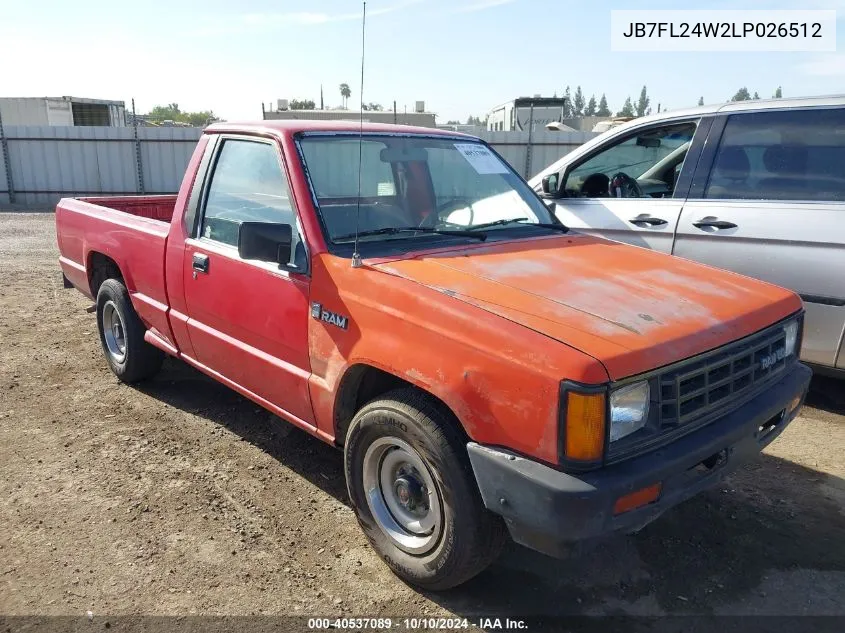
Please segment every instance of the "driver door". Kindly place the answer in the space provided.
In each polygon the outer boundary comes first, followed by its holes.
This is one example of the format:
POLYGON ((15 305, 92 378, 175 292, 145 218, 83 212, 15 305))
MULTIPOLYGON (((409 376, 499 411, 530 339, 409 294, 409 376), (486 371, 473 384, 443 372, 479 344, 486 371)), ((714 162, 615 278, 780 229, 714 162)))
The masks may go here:
POLYGON ((297 217, 278 145, 270 139, 225 135, 218 146, 209 182, 205 187, 196 228, 185 244, 183 271, 185 300, 189 317, 186 324, 195 356, 192 363, 215 375, 225 384, 237 388, 284 418, 306 428, 314 427, 308 384, 310 373, 310 356, 308 344, 308 321, 310 312, 308 264, 298 227, 297 217), (248 221, 284 224, 293 226, 292 262, 298 270, 287 270, 266 262, 240 258, 238 248, 240 223, 248 221))
POLYGON ((671 254, 675 230, 684 202, 690 171, 696 166, 687 157, 702 142, 697 139, 707 134, 706 126, 697 118, 641 127, 623 137, 616 137, 577 163, 569 165, 561 175, 561 193, 564 197, 556 199, 555 213, 564 224, 579 231, 671 254))

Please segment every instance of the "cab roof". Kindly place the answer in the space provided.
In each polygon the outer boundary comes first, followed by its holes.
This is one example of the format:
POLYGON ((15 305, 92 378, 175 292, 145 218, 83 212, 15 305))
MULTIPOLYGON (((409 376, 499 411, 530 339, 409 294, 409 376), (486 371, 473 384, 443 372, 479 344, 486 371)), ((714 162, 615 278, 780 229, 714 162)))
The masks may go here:
POLYGON ((392 124, 372 123, 355 121, 287 119, 288 120, 267 120, 248 122, 230 122, 216 123, 205 128, 204 133, 212 134, 217 133, 255 133, 289 136, 299 133, 317 132, 356 133, 362 130, 364 134, 371 133, 404 135, 415 134, 431 136, 460 137, 470 139, 477 139, 470 135, 452 131, 426 127, 392 124))

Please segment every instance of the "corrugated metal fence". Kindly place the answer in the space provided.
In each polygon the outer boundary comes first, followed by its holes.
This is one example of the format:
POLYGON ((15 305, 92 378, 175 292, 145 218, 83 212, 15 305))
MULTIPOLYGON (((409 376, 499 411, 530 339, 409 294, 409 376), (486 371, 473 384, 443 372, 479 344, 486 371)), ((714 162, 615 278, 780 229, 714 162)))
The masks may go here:
MULTIPOLYGON (((202 131, 197 128, 137 128, 137 140, 134 128, 17 126, 4 128, 0 144, 0 206, 13 205, 32 208, 50 208, 62 197, 105 194, 115 195, 140 193, 161 194, 177 192, 186 166, 202 131), (4 145, 8 151, 4 158, 4 145)), ((542 131, 534 132, 530 149, 528 145, 528 132, 487 132, 482 135, 521 175, 530 176, 594 136, 594 133, 542 131)))
POLYGON ((52 206, 62 197, 98 194, 173 193, 178 191, 185 168, 202 131, 195 128, 139 128, 137 141, 132 128, 18 126, 4 128, 12 181, 7 178, 5 162, 0 155, 0 205, 11 203, 32 208, 52 206), (140 169, 136 159, 140 152, 140 169))
POLYGON ((485 140, 523 176, 527 179, 579 146, 598 135, 592 132, 575 132, 551 131, 543 129, 533 131, 529 144, 529 131, 487 131, 479 136, 485 140))

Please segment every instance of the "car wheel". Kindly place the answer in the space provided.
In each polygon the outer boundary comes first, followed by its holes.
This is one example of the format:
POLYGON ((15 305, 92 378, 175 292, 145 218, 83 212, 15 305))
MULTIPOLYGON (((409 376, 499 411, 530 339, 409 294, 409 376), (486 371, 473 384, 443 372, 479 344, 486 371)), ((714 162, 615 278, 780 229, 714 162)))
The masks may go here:
POLYGON ((127 290, 123 283, 116 279, 108 279, 101 284, 97 296, 97 321, 101 343, 106 359, 113 373, 123 382, 134 383, 151 377, 159 371, 164 358, 164 353, 144 340, 145 328, 133 307, 127 290))
POLYGON ((364 406, 353 419, 345 445, 345 468, 348 493, 360 525, 377 553, 396 574, 409 583, 431 590, 447 589, 465 582, 486 568, 497 556, 505 540, 505 532, 501 519, 486 509, 480 497, 466 451, 466 443, 457 421, 439 402, 413 389, 400 389, 364 406))

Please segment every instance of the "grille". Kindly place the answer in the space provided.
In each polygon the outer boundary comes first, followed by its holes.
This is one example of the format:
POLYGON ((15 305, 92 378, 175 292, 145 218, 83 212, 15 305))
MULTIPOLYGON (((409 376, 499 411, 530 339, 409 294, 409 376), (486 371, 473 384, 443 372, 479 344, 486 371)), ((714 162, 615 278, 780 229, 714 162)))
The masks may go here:
POLYGON ((676 427, 705 416, 733 400, 755 391, 755 386, 761 385, 784 370, 787 360, 785 356, 785 335, 782 327, 777 327, 742 341, 727 346, 698 360, 694 359, 659 376, 659 426, 665 429, 676 427))

